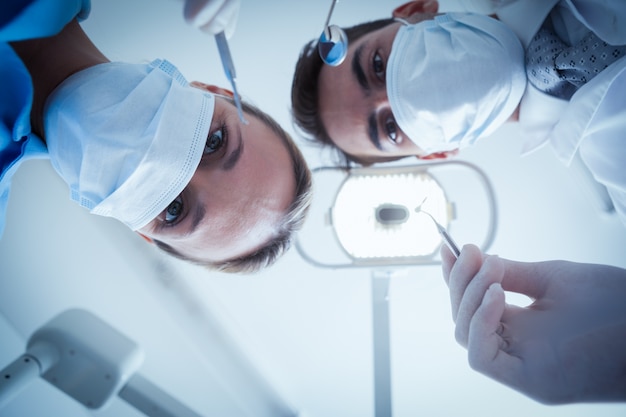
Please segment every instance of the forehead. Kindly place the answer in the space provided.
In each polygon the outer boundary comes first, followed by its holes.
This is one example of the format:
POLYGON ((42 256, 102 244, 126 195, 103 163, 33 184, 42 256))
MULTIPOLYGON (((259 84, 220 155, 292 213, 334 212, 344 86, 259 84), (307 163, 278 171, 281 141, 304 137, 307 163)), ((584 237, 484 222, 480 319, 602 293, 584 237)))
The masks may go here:
POLYGON ((378 91, 365 91, 359 82, 359 77, 357 73, 357 61, 367 79, 374 53, 378 53, 385 61, 391 51, 391 47, 400 23, 391 23, 386 26, 363 35, 354 42, 350 42, 346 58, 342 64, 336 67, 325 65, 321 68, 318 80, 318 108, 321 122, 334 144, 344 152, 357 156, 363 156, 376 154, 380 152, 368 139, 368 119, 377 106, 381 105, 381 94, 384 103, 386 99, 386 90, 383 83, 378 91))
MULTIPOLYGON (((382 53, 388 54, 391 49, 395 35, 401 24, 397 22, 393 22, 364 34, 357 39, 349 42, 346 58, 341 65, 335 67, 327 65, 322 65, 319 76, 319 97, 321 102, 323 97, 335 91, 335 96, 339 96, 339 91, 325 88, 328 85, 340 85, 351 78, 353 82, 357 82, 356 75, 353 64, 354 56, 360 49, 361 61, 363 61, 367 52, 378 50, 382 53)), ((365 61, 360 63, 365 66, 365 61)))
POLYGON ((244 148, 239 161, 235 167, 228 171, 197 172, 198 177, 197 186, 198 199, 206 206, 207 214, 205 220, 185 245, 190 256, 197 259, 222 260, 240 257, 250 253, 264 245, 273 238, 286 212, 294 199, 296 183, 291 155, 283 139, 257 118, 248 114, 249 125, 240 125, 244 148))

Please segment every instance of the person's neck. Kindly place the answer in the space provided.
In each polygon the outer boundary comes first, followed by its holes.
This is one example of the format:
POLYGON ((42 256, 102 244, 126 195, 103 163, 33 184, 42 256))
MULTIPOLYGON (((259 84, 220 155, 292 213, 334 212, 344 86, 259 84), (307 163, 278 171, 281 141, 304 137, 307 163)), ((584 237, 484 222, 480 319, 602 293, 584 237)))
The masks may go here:
POLYGON ((62 31, 51 37, 23 41, 11 43, 12 48, 24 63, 30 74, 34 89, 33 105, 31 111, 31 129, 45 141, 43 118, 44 107, 48 97, 57 86, 71 75, 82 70, 98 64, 109 62, 107 58, 100 52, 83 31, 78 22, 74 19, 64 27, 62 31))
POLYGON ((519 121, 519 119, 520 105, 518 105, 515 110, 513 114, 511 115, 507 121, 510 122, 515 122, 519 121))

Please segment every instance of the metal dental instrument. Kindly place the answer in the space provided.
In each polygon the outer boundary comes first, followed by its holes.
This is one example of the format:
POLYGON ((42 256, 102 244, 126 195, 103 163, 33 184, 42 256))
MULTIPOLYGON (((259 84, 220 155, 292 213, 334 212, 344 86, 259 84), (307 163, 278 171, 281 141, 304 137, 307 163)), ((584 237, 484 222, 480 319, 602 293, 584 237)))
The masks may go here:
POLYGON ((318 51, 321 58, 327 65, 334 66, 340 65, 344 60, 347 54, 348 48, 348 38, 344 31, 337 25, 329 25, 330 20, 334 7, 338 0, 332 0, 332 2, 324 27, 323 31, 319 38, 318 45, 318 51))
POLYGON ((457 259, 461 253, 458 247, 442 225, 439 224, 431 214, 427 212, 422 210, 421 207, 424 202, 423 200, 422 202, 415 210, 416 212, 420 212, 425 214, 431 218, 435 224, 438 231, 442 238, 444 242, 452 252, 457 259))
POLYGON ((215 37, 218 49, 226 76, 232 86, 234 95, 234 99, 237 109, 239 117, 242 123, 247 125, 248 123, 244 116, 241 104, 241 100, 236 85, 236 74, 226 37, 224 32, 219 32, 215 37))

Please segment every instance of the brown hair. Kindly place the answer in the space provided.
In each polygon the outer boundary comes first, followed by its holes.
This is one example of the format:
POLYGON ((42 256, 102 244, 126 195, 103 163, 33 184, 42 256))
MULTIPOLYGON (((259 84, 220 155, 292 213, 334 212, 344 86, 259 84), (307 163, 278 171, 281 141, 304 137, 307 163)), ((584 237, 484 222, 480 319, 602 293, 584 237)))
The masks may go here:
POLYGON ((167 244, 158 240, 153 240, 158 248, 180 259, 204 266, 212 270, 230 273, 254 273, 275 263, 289 248, 295 232, 301 228, 309 208, 312 196, 312 178, 311 173, 302 154, 291 136, 271 117, 259 109, 242 101, 243 110, 257 118, 279 136, 287 148, 292 160, 294 174, 296 181, 296 190, 295 197, 281 223, 275 236, 263 246, 252 253, 241 257, 219 262, 197 261, 182 254, 167 244))
MULTIPOLYGON (((336 146, 328 134, 319 116, 318 80, 323 63, 317 51, 317 38, 306 44, 301 51, 300 56, 296 64, 291 93, 292 107, 292 116, 296 125, 303 137, 313 143, 325 146, 331 146, 335 148, 342 163, 347 166, 352 162, 368 165, 374 162, 383 162, 379 159, 374 160, 364 160, 342 151, 336 146)), ((364 35, 393 23, 395 19, 382 19, 357 25, 344 29, 350 43, 354 42, 364 35)), ((395 157, 387 160, 400 159, 395 157)))

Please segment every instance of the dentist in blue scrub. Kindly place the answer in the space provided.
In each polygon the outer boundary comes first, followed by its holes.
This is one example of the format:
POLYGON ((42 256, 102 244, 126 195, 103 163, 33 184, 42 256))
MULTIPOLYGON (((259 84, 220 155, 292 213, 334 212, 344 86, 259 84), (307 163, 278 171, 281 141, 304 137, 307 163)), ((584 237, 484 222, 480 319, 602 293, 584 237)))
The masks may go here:
MULTIPOLYGON (((310 199, 310 173, 302 156, 292 139, 273 119, 258 109, 243 103, 249 124, 241 125, 230 90, 197 82, 188 83, 175 66, 166 60, 158 59, 149 64, 110 62, 91 42, 77 22, 89 16, 90 0, 20 0, 0 5, 0 166, 0 234, 3 229, 11 178, 24 161, 37 158, 49 158, 54 168, 69 186, 71 199, 95 214, 113 217, 172 255, 223 272, 252 272, 271 264, 289 247, 292 234, 302 224, 310 199)), ((185 3, 184 18, 205 33, 232 33, 239 6, 238 0, 197 1, 190 0, 185 3)))

